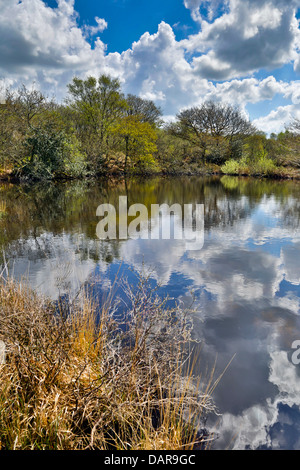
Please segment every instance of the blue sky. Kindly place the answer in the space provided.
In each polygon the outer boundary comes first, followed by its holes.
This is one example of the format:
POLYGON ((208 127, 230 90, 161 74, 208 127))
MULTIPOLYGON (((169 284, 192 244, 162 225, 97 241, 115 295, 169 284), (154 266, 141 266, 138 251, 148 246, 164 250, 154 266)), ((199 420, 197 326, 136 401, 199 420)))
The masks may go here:
MULTIPOLYGON (((140 0, 93 0, 75 0, 75 9, 80 13, 79 24, 92 24, 96 16, 104 18, 108 22, 108 27, 103 33, 101 38, 107 45, 107 51, 120 53, 131 47, 132 43, 138 40, 146 30, 151 34, 156 33, 158 25, 162 20, 174 27, 174 31, 177 39, 183 39, 188 34, 198 31, 198 27, 192 19, 190 13, 184 6, 183 2, 174 0, 152 0, 151 2, 140 0)), ((51 1, 52 5, 57 2, 51 1)))
POLYGON ((173 119, 181 109, 200 104, 207 99, 211 99, 236 105, 250 118, 259 129, 269 133, 282 131, 294 117, 300 118, 300 45, 299 14, 300 0, 153 0, 149 2, 142 0, 0 0, 0 87, 36 84, 40 89, 49 95, 54 95, 60 100, 66 96, 66 86, 75 75, 82 77, 106 73, 119 78, 125 93, 133 93, 147 99, 151 99, 162 108, 166 120, 173 119))

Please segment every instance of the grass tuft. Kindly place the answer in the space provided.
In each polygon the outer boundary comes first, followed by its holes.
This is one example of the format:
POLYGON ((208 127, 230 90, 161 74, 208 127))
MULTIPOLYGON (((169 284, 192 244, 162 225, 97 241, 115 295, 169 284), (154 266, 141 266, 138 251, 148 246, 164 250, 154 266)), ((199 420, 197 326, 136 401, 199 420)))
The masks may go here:
POLYGON ((168 450, 204 448, 212 437, 200 430, 200 424, 207 413, 216 411, 210 394, 216 384, 211 376, 209 383, 203 389, 190 372, 185 376, 183 372, 191 358, 185 346, 190 343, 191 325, 186 314, 178 308, 169 310, 161 299, 154 295, 145 280, 141 281, 135 293, 128 284, 124 287, 127 295, 127 328, 123 330, 115 319, 113 301, 107 302, 99 309, 91 300, 85 297, 72 306, 71 311, 66 315, 64 311, 57 311, 51 302, 43 298, 22 283, 0 277, 0 339, 6 344, 6 362, 0 366, 0 448, 7 450, 79 450, 83 449, 148 450, 168 450))

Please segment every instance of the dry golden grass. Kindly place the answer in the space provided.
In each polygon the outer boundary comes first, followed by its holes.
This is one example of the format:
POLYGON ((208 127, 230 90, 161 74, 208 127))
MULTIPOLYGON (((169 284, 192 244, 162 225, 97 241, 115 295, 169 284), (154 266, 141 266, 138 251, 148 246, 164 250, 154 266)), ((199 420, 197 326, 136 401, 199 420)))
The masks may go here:
POLYGON ((6 201, 0 201, 0 217, 3 213, 4 215, 6 211, 6 201))
POLYGON ((111 298, 101 307, 101 315, 90 300, 82 297, 72 307, 70 312, 56 311, 49 301, 42 298, 23 284, 0 277, 0 339, 6 343, 6 363, 0 366, 0 449, 39 449, 78 450, 82 449, 163 450, 192 449, 204 447, 211 436, 199 434, 199 424, 206 413, 216 411, 210 395, 215 384, 212 377, 203 391, 191 373, 184 377, 183 370, 190 358, 184 347, 190 340, 191 326, 186 315, 180 309, 168 310, 163 302, 149 291, 146 280, 142 280, 135 294, 127 285, 127 295, 130 302, 127 313, 128 327, 124 332, 113 316, 114 307, 111 298))

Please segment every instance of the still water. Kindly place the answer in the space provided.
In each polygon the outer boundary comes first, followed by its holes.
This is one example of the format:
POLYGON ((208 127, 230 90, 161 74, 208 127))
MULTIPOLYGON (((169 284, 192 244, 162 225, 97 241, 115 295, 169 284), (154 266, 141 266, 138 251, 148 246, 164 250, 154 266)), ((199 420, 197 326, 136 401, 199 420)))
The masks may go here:
POLYGON ((209 418, 206 426, 218 436, 212 447, 218 449, 300 449, 300 365, 294 364, 292 343, 300 338, 299 306, 300 278, 300 184, 295 182, 279 182, 229 177, 132 180, 125 182, 90 181, 43 185, 0 185, 0 250, 15 278, 25 277, 34 288, 55 300, 66 296, 74 296, 83 284, 93 286, 93 291, 100 296, 112 286, 117 276, 125 275, 131 283, 136 282, 136 271, 148 271, 153 285, 159 285, 159 292, 192 309, 194 336, 201 344, 198 371, 208 370, 216 364, 216 378, 230 364, 215 390, 213 398, 222 416, 209 418), (204 204, 204 244, 201 250, 187 250, 184 240, 149 240, 137 239, 101 241, 96 237, 97 207, 104 202, 117 206, 119 195, 127 196, 128 204, 141 203, 148 207, 152 204, 204 204))

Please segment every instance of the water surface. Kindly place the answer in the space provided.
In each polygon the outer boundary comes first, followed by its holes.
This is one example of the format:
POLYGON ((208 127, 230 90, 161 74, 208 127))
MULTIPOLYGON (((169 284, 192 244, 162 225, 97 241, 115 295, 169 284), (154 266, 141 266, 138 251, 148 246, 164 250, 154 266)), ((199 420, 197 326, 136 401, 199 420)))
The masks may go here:
POLYGON ((200 358, 197 367, 199 373, 216 365, 216 377, 230 364, 214 393, 214 398, 222 417, 208 419, 208 427, 217 431, 219 437, 214 444, 214 448, 255 449, 300 449, 300 366, 292 363, 292 342, 300 338, 299 307, 300 281, 300 184, 292 181, 280 182, 229 177, 156 179, 143 181, 133 180, 124 182, 91 181, 44 185, 0 185, 0 207, 5 208, 0 214, 0 249, 14 275, 19 278, 25 276, 33 287, 55 300, 66 295, 74 296, 83 284, 92 285, 94 292, 100 296, 113 284, 116 276, 126 275, 131 283, 136 282, 135 270, 150 271, 153 285, 160 284, 160 295, 169 295, 184 306, 193 306, 194 334, 201 344, 200 358), (141 203, 150 208, 151 203, 205 204, 205 235, 203 248, 197 251, 187 250, 185 240, 123 240, 99 241, 96 235, 97 218, 96 209, 102 202, 117 205, 120 194, 128 196, 128 204, 141 203))

